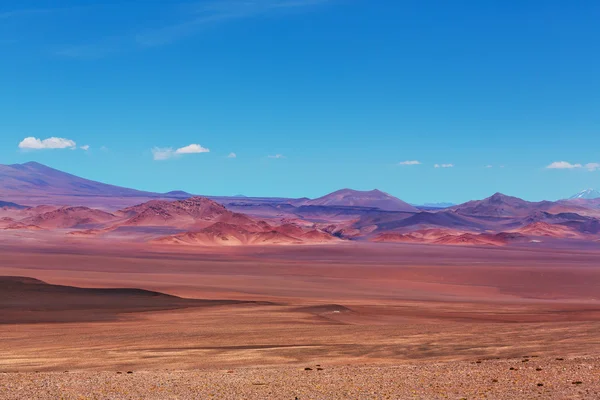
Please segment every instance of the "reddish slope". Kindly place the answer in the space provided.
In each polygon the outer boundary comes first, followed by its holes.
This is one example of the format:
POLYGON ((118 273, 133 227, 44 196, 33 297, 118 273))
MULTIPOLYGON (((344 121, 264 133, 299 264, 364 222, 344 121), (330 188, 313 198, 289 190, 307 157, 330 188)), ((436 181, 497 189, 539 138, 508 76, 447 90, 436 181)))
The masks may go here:
POLYGON ((74 228, 78 227, 103 224, 115 221, 118 218, 114 215, 100 210, 92 209, 85 207, 63 207, 52 211, 44 212, 37 215, 24 219, 20 222, 27 225, 33 225, 48 229, 63 228, 74 228))
POLYGON ((302 205, 323 206, 344 206, 363 207, 376 208, 388 211, 415 212, 419 210, 404 201, 378 190, 366 191, 360 191, 348 189, 342 189, 317 199, 304 201, 302 205))
POLYGON ((423 229, 406 233, 390 232, 381 233, 371 240, 377 242, 390 242, 427 243, 432 242, 446 236, 456 236, 462 234, 463 232, 454 230, 442 229, 423 229))
POLYGON ((153 243, 164 244, 183 244, 201 246, 228 246, 251 245, 269 245, 298 244, 309 243, 313 244, 330 242, 340 240, 324 232, 316 230, 305 231, 301 228, 296 226, 293 229, 289 224, 278 227, 271 226, 263 222, 246 227, 222 222, 218 222, 210 226, 194 232, 188 232, 157 239, 153 243))
POLYGON ((405 233, 395 233, 393 232, 383 233, 374 238, 372 241, 377 242, 400 243, 419 243, 449 245, 505 245, 512 242, 524 241, 526 237, 518 233, 508 233, 502 232, 497 234, 487 233, 476 234, 450 230, 438 229, 428 229, 405 233))
POLYGON ((524 227, 517 229, 516 232, 529 236, 540 237, 567 238, 574 238, 580 236, 577 232, 572 229, 565 226, 559 225, 555 225, 543 222, 535 222, 524 227))
POLYGON ((432 243, 438 244, 451 245, 503 245, 506 243, 496 238, 495 235, 481 234, 476 234, 466 233, 459 236, 451 235, 445 236, 436 240, 432 243))
POLYGON ((299 240, 278 232, 251 232, 239 226, 223 223, 217 223, 213 225, 196 232, 188 232, 156 240, 155 243, 168 244, 182 244, 202 246, 231 246, 257 244, 286 244, 299 243, 299 240))

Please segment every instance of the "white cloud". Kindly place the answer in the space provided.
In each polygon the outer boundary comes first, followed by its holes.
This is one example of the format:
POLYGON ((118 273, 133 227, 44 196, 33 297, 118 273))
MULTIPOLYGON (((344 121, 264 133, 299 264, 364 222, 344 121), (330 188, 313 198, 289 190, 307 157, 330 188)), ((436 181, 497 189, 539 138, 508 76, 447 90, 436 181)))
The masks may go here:
POLYGON ((205 148, 198 144, 190 144, 190 145, 176 149, 170 147, 166 148, 155 147, 151 150, 153 155, 153 159, 157 161, 165 160, 173 158, 186 154, 190 154, 207 153, 211 151, 207 148, 205 148))
POLYGON ((451 163, 447 164, 436 164, 435 163, 434 168, 453 168, 454 166, 454 164, 450 164, 451 163))
POLYGON ((421 163, 420 161, 414 160, 406 160, 408 161, 399 162, 398 165, 405 166, 416 165, 420 165, 421 163))
POLYGON ((232 152, 226 157, 231 158, 237 158, 237 157, 236 153, 232 152))
POLYGON ((600 163, 589 163, 584 166, 587 169, 592 172, 600 169, 600 163))
POLYGON ((280 154, 275 154, 277 155, 269 155, 268 158, 277 159, 281 159, 285 158, 285 156, 280 154))
POLYGON ((72 140, 63 138, 52 137, 47 139, 42 140, 34 137, 27 137, 20 142, 18 146, 20 149, 31 150, 56 149, 65 149, 67 148, 72 149, 76 149, 76 142, 72 140))
POLYGON ((492 168, 494 167, 491 165, 486 165, 485 168, 489 168, 487 169, 492 168))
POLYGON ((205 148, 198 144, 190 144, 190 145, 180 148, 175 151, 176 154, 190 154, 203 153, 207 153, 211 151, 207 148, 205 148))
POLYGON ((564 161, 558 161, 552 163, 545 168, 550 169, 569 169, 582 168, 582 164, 572 164, 568 162, 564 161))
POLYGON ((88 151, 90 148, 90 146, 88 145, 84 145, 79 148, 85 151, 88 151))

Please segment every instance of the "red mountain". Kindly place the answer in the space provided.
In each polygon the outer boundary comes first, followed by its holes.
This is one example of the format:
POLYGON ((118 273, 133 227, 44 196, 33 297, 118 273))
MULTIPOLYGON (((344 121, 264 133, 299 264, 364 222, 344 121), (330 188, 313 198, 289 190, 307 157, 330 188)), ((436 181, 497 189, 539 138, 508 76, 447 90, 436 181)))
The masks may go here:
POLYGON ((349 189, 342 189, 319 198, 302 202, 303 205, 324 206, 346 206, 359 207, 376 208, 388 211, 413 212, 418 212, 418 209, 403 201, 379 190, 365 191, 360 191, 349 189))
POLYGON ((121 224, 125 226, 166 226, 184 229, 200 228, 204 228, 216 222, 224 222, 237 225, 255 225, 257 222, 246 215, 229 211, 222 205, 206 198, 202 197, 193 197, 188 199, 176 201, 164 201, 156 200, 130 207, 120 211, 119 213, 130 218, 121 224))
POLYGON ((508 196, 497 193, 492 196, 485 199, 472 201, 449 208, 459 214, 472 216, 493 217, 505 217, 526 216, 537 210, 547 210, 555 204, 547 201, 537 202, 529 202, 516 197, 508 196))

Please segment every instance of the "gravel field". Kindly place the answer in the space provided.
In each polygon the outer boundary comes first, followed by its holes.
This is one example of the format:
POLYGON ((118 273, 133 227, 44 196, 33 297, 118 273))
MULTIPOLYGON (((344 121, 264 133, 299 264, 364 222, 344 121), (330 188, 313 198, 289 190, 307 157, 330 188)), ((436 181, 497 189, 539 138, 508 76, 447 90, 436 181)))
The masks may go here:
POLYGON ((317 366, 246 368, 231 370, 70 372, 52 373, 0 373, 0 399, 255 399, 492 399, 600 399, 600 358, 576 358, 572 359, 542 358, 531 355, 522 358, 503 360, 475 360, 471 362, 425 363, 391 366, 317 366))

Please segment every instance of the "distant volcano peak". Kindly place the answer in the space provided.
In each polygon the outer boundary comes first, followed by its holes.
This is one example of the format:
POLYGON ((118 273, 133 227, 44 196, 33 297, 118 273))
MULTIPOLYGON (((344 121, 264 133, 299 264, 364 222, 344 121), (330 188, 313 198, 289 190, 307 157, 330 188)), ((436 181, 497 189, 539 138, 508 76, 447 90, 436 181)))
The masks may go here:
POLYGON ((600 191, 593 189, 589 189, 583 190, 580 192, 570 197, 569 199, 593 199, 600 198, 600 191))

